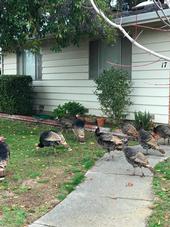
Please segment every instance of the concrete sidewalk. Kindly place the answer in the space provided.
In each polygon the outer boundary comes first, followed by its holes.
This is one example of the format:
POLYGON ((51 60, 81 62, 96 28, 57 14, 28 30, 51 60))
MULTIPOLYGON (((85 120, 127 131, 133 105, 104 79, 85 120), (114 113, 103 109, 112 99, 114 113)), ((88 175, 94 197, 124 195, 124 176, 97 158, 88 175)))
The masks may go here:
MULTIPOLYGON (((104 227, 142 227, 146 226, 146 221, 152 211, 149 207, 153 201, 153 194, 151 189, 152 183, 152 175, 148 169, 144 169, 145 177, 135 176, 129 175, 133 172, 133 168, 125 160, 123 152, 115 151, 115 159, 112 161, 106 161, 103 159, 99 160, 93 168, 87 172, 85 181, 76 188, 76 190, 69 194, 65 200, 63 201, 52 210, 29 226, 30 227, 104 227)), ((157 156, 161 154, 156 151, 152 152, 148 157, 151 165, 153 166, 170 155, 170 146, 162 146, 166 151, 166 156, 157 156)), ((138 173, 140 174, 140 169, 138 173)))

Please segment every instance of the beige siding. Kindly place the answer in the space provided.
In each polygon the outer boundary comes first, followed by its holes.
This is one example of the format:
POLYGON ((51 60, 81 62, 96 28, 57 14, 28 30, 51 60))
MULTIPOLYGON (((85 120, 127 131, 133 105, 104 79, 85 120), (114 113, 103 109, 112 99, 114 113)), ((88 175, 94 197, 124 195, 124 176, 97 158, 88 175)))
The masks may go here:
POLYGON ((45 106, 45 111, 52 111, 56 106, 65 102, 72 101, 76 101, 82 103, 85 107, 89 109, 89 113, 94 114, 101 114, 100 106, 95 95, 94 96, 95 85, 93 81, 89 79, 89 47, 88 41, 82 41, 79 47, 72 46, 64 49, 63 48, 62 52, 56 53, 50 50, 50 45, 43 46, 42 51, 42 81, 34 81, 34 90, 36 94, 36 98, 35 102, 36 106, 41 104, 45 106))
MULTIPOLYGON (((154 117, 155 122, 168 123, 169 113, 168 114, 169 104, 169 92, 170 70, 170 63, 166 63, 164 60, 160 60, 156 57, 153 56, 134 46, 133 45, 132 52, 132 73, 133 91, 131 96, 133 104, 129 109, 129 118, 132 119, 134 118, 134 111, 148 111, 155 116, 154 117)), ((166 33, 157 32, 149 31, 144 31, 138 40, 141 44, 153 50, 170 57, 170 35, 166 33)))
MULTIPOLYGON (((41 104, 45 106, 45 110, 52 111, 58 104, 62 104, 67 101, 72 101, 74 100, 79 102, 89 108, 91 114, 101 114, 100 107, 96 97, 93 93, 95 89, 95 85, 93 81, 88 79, 89 77, 89 53, 88 42, 86 40, 80 44, 80 47, 70 47, 65 49, 61 52, 57 53, 50 51, 49 45, 43 47, 42 52, 43 56, 42 60, 43 64, 42 63, 43 70, 42 81, 34 81, 34 89, 36 93, 36 104, 39 105, 41 104)), ((133 104, 128 111, 128 118, 133 120, 135 111, 148 111, 154 115, 156 122, 168 123, 169 91, 170 65, 159 59, 133 46, 132 51, 132 76, 133 90, 131 97, 133 104)), ((159 32, 154 33, 145 30, 139 38, 139 42, 147 47, 166 55, 170 57, 170 34, 164 35, 159 32)))
MULTIPOLYGON (((100 106, 94 93, 95 87, 95 83, 91 80, 89 80, 89 48, 88 41, 82 41, 79 47, 72 46, 63 50, 62 52, 57 53, 50 51, 50 42, 42 47, 42 80, 34 81, 34 91, 36 95, 35 106, 44 105, 46 111, 52 111, 58 105, 68 101, 77 101, 81 103, 86 107, 89 108, 89 113, 99 115, 101 115, 100 106)), ((133 46, 132 51, 132 76, 133 90, 131 97, 133 104, 128 110, 129 115, 128 116, 129 119, 134 119, 134 111, 148 111, 153 114, 156 122, 168 123, 169 115, 169 95, 170 73, 170 64, 151 55, 133 46)), ((164 33, 149 31, 144 31, 139 37, 138 41, 145 46, 160 53, 170 57, 170 37, 169 33, 164 33)), ((4 60, 4 74, 16 74, 17 68, 17 63, 15 54, 6 54, 4 60)))
POLYGON ((11 54, 5 54, 4 57, 4 63, 3 61, 4 65, 4 74, 8 75, 12 74, 16 74, 17 72, 17 63, 16 54, 12 53, 14 54, 9 53, 11 54))

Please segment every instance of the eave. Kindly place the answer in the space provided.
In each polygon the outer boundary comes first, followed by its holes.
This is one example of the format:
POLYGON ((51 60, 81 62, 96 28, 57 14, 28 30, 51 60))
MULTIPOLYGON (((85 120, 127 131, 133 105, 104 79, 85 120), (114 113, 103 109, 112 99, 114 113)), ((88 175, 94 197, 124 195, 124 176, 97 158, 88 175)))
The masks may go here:
MULTIPOLYGON (((148 23, 159 22, 160 20, 160 19, 155 11, 151 11, 153 12, 139 13, 141 14, 131 15, 125 16, 121 18, 115 20, 115 21, 118 25, 120 22, 120 20, 123 27, 134 25, 137 24, 144 24, 148 23)), ((170 17, 170 9, 164 9, 165 15, 168 17, 170 17)), ((162 17, 164 20, 164 16, 163 13, 159 10, 158 12, 161 18, 162 17)))

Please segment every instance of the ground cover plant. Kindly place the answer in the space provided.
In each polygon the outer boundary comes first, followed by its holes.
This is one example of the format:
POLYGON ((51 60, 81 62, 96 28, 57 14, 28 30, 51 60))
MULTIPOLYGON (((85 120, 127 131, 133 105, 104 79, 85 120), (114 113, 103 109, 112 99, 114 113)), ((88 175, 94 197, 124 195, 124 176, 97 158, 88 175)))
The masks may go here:
POLYGON ((155 170, 156 168, 157 173, 153 180, 153 189, 156 196, 155 202, 151 208, 153 209, 153 212, 150 218, 149 219, 148 226, 151 227, 169 227, 170 225, 170 158, 164 162, 160 162, 160 163, 156 165, 155 170))
POLYGON ((94 163, 97 159, 103 155, 104 151, 97 146, 94 138, 91 133, 87 134, 87 142, 84 144, 79 144, 76 140, 72 132, 66 131, 64 134, 68 142, 72 148, 72 152, 62 147, 59 147, 55 149, 51 148, 44 148, 38 151, 35 148, 35 144, 38 143, 39 133, 46 129, 54 129, 54 127, 37 124, 33 124, 22 122, 6 120, 0 119, 0 134, 6 138, 6 141, 9 145, 11 152, 11 157, 6 172, 6 179, 0 183, 0 226, 11 227, 21 227, 26 226, 55 206, 62 200, 84 179, 84 174, 94 163))

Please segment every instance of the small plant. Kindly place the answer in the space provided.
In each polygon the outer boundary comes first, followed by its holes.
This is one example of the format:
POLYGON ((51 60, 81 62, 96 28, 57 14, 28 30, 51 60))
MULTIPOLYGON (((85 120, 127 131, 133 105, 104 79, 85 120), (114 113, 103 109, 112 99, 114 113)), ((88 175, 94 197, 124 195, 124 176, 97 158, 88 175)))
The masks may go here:
POLYGON ((122 118, 124 114, 125 108, 131 104, 130 98, 129 95, 131 92, 131 81, 129 80, 127 72, 119 69, 112 68, 108 70, 105 70, 95 81, 95 82, 97 86, 95 92, 101 105, 102 110, 113 122, 113 118, 118 124, 122 118))
POLYGON ((87 109, 81 104, 77 102, 71 101, 73 102, 69 102, 62 104, 64 105, 58 105, 58 106, 55 110, 54 108, 53 115, 54 117, 59 119, 63 118, 67 118, 75 116, 77 114, 83 115, 84 114, 88 112, 88 109, 87 109))
POLYGON ((141 127, 142 128, 145 130, 151 130, 151 129, 153 125, 152 119, 152 115, 148 112, 144 111, 146 112, 142 112, 141 111, 133 113, 135 114, 135 126, 138 131, 141 127))
POLYGON ((66 116, 67 113, 65 108, 64 105, 58 105, 56 109, 53 110, 53 114, 54 118, 60 119, 66 116))

